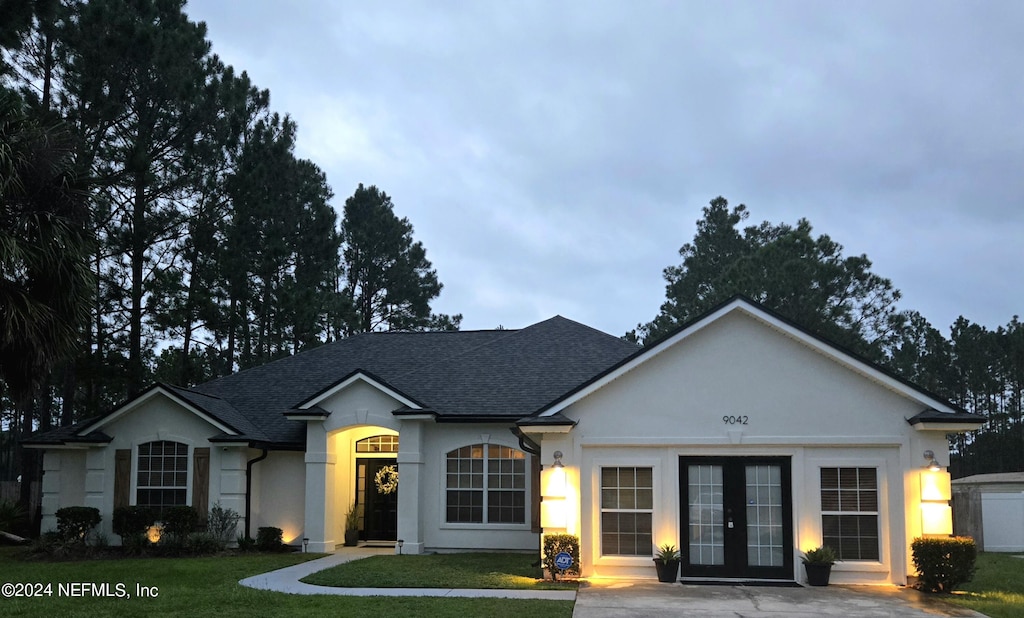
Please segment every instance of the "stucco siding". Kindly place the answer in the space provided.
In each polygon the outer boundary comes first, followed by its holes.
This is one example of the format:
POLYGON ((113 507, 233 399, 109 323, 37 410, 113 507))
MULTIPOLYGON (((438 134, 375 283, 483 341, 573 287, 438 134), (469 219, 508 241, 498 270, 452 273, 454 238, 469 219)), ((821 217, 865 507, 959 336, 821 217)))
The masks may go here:
POLYGON ((424 458, 421 477, 422 525, 426 551, 507 550, 536 551, 540 536, 531 530, 530 499, 533 481, 530 477, 529 453, 527 457, 526 517, 524 524, 474 524, 446 522, 446 453, 461 447, 480 443, 507 446, 521 451, 518 441, 505 424, 426 424, 423 440, 424 458))
MULTIPOLYGON (((254 538, 259 527, 271 526, 282 528, 284 543, 300 543, 303 536, 305 493, 305 465, 302 452, 270 451, 265 459, 253 465, 253 522, 250 532, 254 538)), ((259 451, 249 451, 257 455, 259 451)))
POLYGON ((866 467, 878 470, 880 552, 879 561, 842 562, 833 569, 834 581, 853 583, 903 583, 907 574, 909 536, 920 534, 919 489, 920 452, 931 447, 948 463, 944 437, 914 431, 904 420, 923 410, 921 403, 860 371, 840 363, 795 338, 739 311, 722 317, 564 409, 563 414, 579 423, 569 434, 543 436, 543 462, 549 465, 553 451, 562 450, 569 477, 567 501, 580 507, 567 523, 565 531, 581 535, 583 573, 595 576, 654 576, 650 557, 603 556, 601 552, 600 506, 600 468, 632 465, 654 469, 653 549, 665 542, 685 547, 683 512, 680 505, 680 457, 783 457, 789 462, 791 477, 793 579, 802 579, 801 551, 822 544, 820 473, 822 467, 866 467))

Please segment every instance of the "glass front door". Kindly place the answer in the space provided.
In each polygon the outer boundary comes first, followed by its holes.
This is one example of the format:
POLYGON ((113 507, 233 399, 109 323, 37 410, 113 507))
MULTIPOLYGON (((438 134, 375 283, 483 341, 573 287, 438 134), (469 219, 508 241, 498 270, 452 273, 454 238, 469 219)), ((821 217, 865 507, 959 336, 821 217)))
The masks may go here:
POLYGON ((793 579, 792 518, 790 491, 790 458, 720 457, 680 457, 680 469, 682 510, 683 576, 762 579, 793 579))
POLYGON ((393 541, 397 539, 397 460, 392 458, 357 458, 356 505, 361 515, 360 538, 367 541, 393 541))

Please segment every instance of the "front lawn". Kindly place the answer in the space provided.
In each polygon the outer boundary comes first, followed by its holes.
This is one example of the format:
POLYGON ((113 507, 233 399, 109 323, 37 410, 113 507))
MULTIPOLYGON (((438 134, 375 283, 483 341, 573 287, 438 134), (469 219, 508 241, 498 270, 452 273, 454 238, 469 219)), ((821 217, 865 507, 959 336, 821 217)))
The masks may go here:
POLYGON ((980 553, 976 562, 977 569, 972 582, 961 585, 949 598, 953 602, 985 614, 993 618, 1016 618, 1024 615, 1024 559, 1008 554, 980 553))
POLYGON ((551 582, 540 579, 542 569, 530 565, 536 560, 536 554, 496 553, 459 553, 453 554, 376 556, 340 565, 304 578, 303 582, 316 585, 339 587, 462 588, 481 589, 575 589, 576 582, 551 582))
POLYGON ((0 616, 149 616, 206 615, 250 618, 254 615, 295 616, 324 615, 364 616, 398 615, 463 618, 477 615, 517 617, 528 614, 569 618, 574 604, 568 601, 403 597, 302 596, 250 589, 236 583, 243 578, 292 565, 319 556, 307 554, 253 554, 196 558, 154 558, 60 562, 22 561, 23 548, 0 548, 0 583, 22 583, 51 584, 49 596, 11 598, 5 593, 0 600, 0 616), (102 597, 104 583, 110 594, 116 594, 119 583, 132 598, 102 597), (147 587, 158 596, 146 598, 136 596, 137 586, 147 587))

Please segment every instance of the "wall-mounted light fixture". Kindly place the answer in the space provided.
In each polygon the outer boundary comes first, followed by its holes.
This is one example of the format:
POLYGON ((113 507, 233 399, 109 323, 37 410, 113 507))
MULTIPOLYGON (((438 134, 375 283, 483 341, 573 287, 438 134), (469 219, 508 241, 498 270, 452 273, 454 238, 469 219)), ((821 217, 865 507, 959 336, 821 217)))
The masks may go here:
POLYGON ((925 469, 920 472, 921 503, 922 521, 922 533, 926 535, 952 535, 952 515, 949 503, 951 499, 951 481, 950 474, 939 464, 932 450, 927 450, 922 454, 926 462, 925 469))
POLYGON ((565 467, 562 461, 563 453, 556 450, 553 454, 554 461, 550 469, 544 471, 542 478, 541 528, 564 528, 566 524, 566 507, 565 503, 566 487, 566 474, 565 467))

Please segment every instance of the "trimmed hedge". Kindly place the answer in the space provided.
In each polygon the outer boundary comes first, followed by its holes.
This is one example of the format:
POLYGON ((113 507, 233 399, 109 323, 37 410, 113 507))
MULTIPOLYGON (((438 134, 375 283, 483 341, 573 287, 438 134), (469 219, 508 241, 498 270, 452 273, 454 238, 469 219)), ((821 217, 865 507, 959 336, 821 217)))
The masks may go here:
POLYGON ((199 514, 193 507, 187 506, 176 506, 165 509, 162 516, 163 526, 163 533, 177 538, 184 539, 198 528, 199 522, 199 514))
POLYGON ((275 527, 260 527, 257 532, 256 543, 256 547, 261 551, 281 551, 284 549, 283 538, 283 533, 282 529, 275 527))
POLYGON ((559 575, 569 574, 578 576, 580 572, 580 560, 579 537, 569 534, 551 534, 543 536, 543 565, 551 575, 553 580, 557 580, 559 575), (572 565, 567 569, 561 569, 556 566, 555 561, 556 556, 563 551, 569 553, 572 558, 572 565))
POLYGON ((57 532, 64 540, 76 543, 85 543, 87 536, 100 522, 102 518, 98 509, 93 507, 75 506, 58 509, 55 514, 57 519, 57 532))
POLYGON ((955 537, 951 538, 916 538, 911 545, 914 565, 919 574, 917 588, 930 592, 951 592, 955 587, 972 579, 974 574, 977 555, 977 546, 971 537, 955 537))
POLYGON ((129 538, 145 534, 150 526, 155 523, 155 513, 149 507, 135 506, 125 506, 115 508, 112 515, 112 524, 113 532, 121 537, 123 545, 128 543, 129 538))

